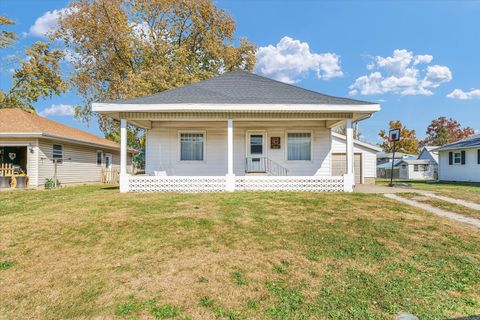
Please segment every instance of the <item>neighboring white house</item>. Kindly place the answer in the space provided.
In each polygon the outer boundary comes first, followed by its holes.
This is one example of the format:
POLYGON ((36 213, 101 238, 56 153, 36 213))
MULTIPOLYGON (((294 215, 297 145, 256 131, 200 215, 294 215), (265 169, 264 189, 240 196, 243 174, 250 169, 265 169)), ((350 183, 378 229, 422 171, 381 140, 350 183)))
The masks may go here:
MULTIPOLYGON (((71 184, 101 181, 102 168, 120 167, 120 145, 114 142, 56 122, 20 109, 0 108, 0 165, 10 165, 14 166, 16 173, 24 173, 29 177, 29 187, 36 187, 43 186, 46 180, 54 178, 56 166, 57 180, 62 184, 71 184)), ((133 150, 129 150, 129 156, 125 164, 130 163, 133 150)))
POLYGON ((439 180, 446 181, 480 182, 480 134, 477 134, 463 140, 440 147, 437 151, 439 155, 439 180))
MULTIPOLYGON (((389 163, 391 164, 393 156, 393 153, 378 152, 376 156, 377 161, 377 165, 386 164, 384 163, 389 163)), ((407 158, 416 157, 415 155, 400 152, 396 152, 395 155, 395 161, 407 158)))
MULTIPOLYGON (((372 145, 362 141, 354 139, 354 161, 355 183, 358 184, 374 184, 376 176, 376 154, 382 149, 377 146, 372 145)), ((346 137, 343 135, 332 131, 332 175, 337 175, 346 173, 346 156, 345 152, 346 148, 346 137)))
POLYGON ((318 191, 352 191, 355 184, 353 124, 367 118, 380 109, 379 104, 344 98, 329 96, 263 77, 244 71, 235 71, 182 87, 161 92, 150 96, 92 104, 94 111, 121 121, 122 158, 120 192, 186 191, 191 192, 210 191, 259 190, 318 191), (146 176, 128 175, 126 171, 126 131, 127 123, 146 129, 146 176), (344 148, 335 149, 333 128, 341 125, 347 127, 344 148), (332 167, 337 153, 346 155, 346 174, 332 167))
POLYGON ((432 180, 437 179, 438 169, 438 154, 436 150, 437 146, 426 146, 422 148, 419 156, 413 159, 409 158, 403 159, 396 164, 399 169, 399 179, 422 180, 432 180))

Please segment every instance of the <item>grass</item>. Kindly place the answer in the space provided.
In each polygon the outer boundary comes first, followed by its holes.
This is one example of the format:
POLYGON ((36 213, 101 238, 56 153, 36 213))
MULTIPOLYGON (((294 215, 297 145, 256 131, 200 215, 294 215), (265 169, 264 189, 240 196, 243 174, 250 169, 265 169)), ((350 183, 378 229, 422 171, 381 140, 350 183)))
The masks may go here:
MULTIPOLYGON (((411 184, 411 188, 421 190, 433 192, 449 197, 470 201, 480 204, 480 183, 456 182, 441 182, 418 180, 401 180, 395 179, 394 182, 399 183, 407 183, 411 184)), ((390 180, 381 179, 377 179, 376 183, 380 185, 389 185, 390 180)))
POLYGON ((399 193, 398 195, 402 197, 433 206, 434 207, 442 209, 448 211, 475 218, 480 219, 480 211, 465 206, 452 203, 442 200, 434 198, 428 197, 415 193, 399 193))
POLYGON ((4 318, 67 319, 101 318, 132 319, 390 319, 398 312, 410 312, 422 319, 443 319, 480 314, 480 235, 476 230, 374 194, 252 193, 212 194, 119 194, 115 189, 98 186, 81 186, 48 191, 0 192, 0 274, 0 315, 4 318))

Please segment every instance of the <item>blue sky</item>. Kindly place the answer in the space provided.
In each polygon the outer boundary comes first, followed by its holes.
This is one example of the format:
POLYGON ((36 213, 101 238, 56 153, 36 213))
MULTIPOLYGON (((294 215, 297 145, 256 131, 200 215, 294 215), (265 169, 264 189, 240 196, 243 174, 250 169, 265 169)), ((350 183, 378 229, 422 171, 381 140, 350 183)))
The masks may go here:
MULTIPOLYGON (((431 120, 440 116, 452 117, 480 132, 480 42, 478 36, 480 32, 480 1, 259 1, 216 1, 218 7, 226 9, 237 22, 237 36, 245 36, 259 47, 257 73, 327 94, 380 102, 383 110, 359 125, 365 141, 378 143, 377 133, 392 119, 399 119, 409 127, 415 129, 419 138, 423 137, 427 126, 431 120)), ((0 11, 18 23, 10 29, 23 36, 14 48, 2 51, 2 61, 7 55, 18 53, 33 42, 41 39, 42 27, 51 16, 45 13, 65 8, 69 1, 53 0, 32 1, 4 0, 0 2, 0 11)), ((50 110, 49 118, 70 125, 100 134, 94 122, 89 126, 76 121, 68 113, 68 107, 82 101, 75 93, 71 92, 62 96, 39 102, 35 105, 38 111, 50 110), (51 108, 53 104, 67 106, 51 108), (62 112, 68 115, 57 115, 62 112)), ((4 90, 10 83, 3 72, 0 85, 4 90)))

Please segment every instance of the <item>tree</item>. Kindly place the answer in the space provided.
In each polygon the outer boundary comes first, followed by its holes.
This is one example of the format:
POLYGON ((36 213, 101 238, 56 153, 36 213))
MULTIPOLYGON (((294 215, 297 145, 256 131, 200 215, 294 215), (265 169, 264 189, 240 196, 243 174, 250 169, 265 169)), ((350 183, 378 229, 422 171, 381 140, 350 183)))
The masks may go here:
MULTIPOLYGON (((63 57, 62 50, 50 50, 50 44, 43 42, 35 42, 32 46, 25 51, 26 59, 22 60, 18 57, 14 62, 18 67, 14 69, 12 76, 12 83, 10 88, 6 91, 0 90, 0 108, 19 108, 35 112, 34 104, 40 99, 60 94, 66 92, 67 86, 62 78, 60 66, 60 61, 63 57)), ((14 43, 16 39, 16 34, 2 30, 0 34, 0 49, 8 46, 14 43)), ((14 24, 8 18, 0 17, 0 25, 14 24)))
POLYGON ((423 145, 441 146, 443 145, 461 140, 475 133, 474 129, 470 127, 462 127, 458 121, 451 118, 447 119, 446 117, 440 117, 437 119, 433 120, 427 128, 426 134, 427 134, 426 138, 422 141, 423 145))
MULTIPOLYGON (((234 38, 235 24, 233 20, 225 11, 217 9, 211 0, 185 0, 181 1, 161 0, 77 0, 72 2, 67 13, 59 19, 59 29, 51 35, 52 39, 62 39, 73 58, 73 70, 71 80, 75 87, 83 98, 83 105, 76 108, 76 116, 88 121, 92 118, 91 102, 148 95, 201 80, 207 79, 222 72, 241 68, 252 71, 255 61, 255 47, 245 39, 240 39, 236 47, 234 38)), ((99 126, 107 136, 113 137, 112 131, 118 131, 118 122, 107 120, 99 116, 99 126)))
MULTIPOLYGON (((332 129, 333 131, 341 134, 346 136, 346 127, 345 125, 341 125, 332 129)), ((361 133, 358 127, 358 124, 356 124, 353 131, 353 138, 359 140, 361 136, 361 133)))
POLYGON ((389 141, 389 132, 387 131, 394 129, 400 129, 400 140, 396 142, 396 147, 395 151, 410 154, 417 154, 419 150, 419 142, 416 137, 416 133, 415 130, 409 130, 402 124, 400 120, 394 121, 389 121, 389 130, 383 130, 379 131, 379 136, 384 140, 380 145, 384 151, 388 153, 393 152, 393 143, 389 141))

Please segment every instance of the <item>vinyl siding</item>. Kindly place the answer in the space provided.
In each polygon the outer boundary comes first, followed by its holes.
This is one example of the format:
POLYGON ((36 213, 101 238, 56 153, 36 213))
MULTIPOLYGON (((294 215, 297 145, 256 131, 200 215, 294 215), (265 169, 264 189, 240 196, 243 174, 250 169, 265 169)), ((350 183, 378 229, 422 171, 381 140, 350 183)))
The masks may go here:
MULTIPOLYGON (((354 153, 357 154, 359 153, 362 154, 362 166, 363 178, 376 178, 376 168, 377 162, 376 155, 376 151, 365 147, 358 144, 354 143, 354 153)), ((346 143, 344 140, 337 137, 332 137, 332 153, 346 153, 346 143)))
MULTIPOLYGON (((227 171, 227 122, 166 122, 152 122, 152 129, 148 130, 147 136, 146 159, 146 174, 152 174, 156 170, 161 171, 166 170, 168 175, 186 176, 191 175, 225 175, 227 171), (179 135, 180 131, 204 132, 206 146, 205 150, 204 161, 192 162, 184 162, 179 160, 179 135)), ((246 139, 247 131, 262 131, 266 133, 266 142, 265 146, 266 156, 275 162, 289 170, 289 175, 330 175, 330 129, 324 127, 324 121, 262 121, 248 122, 234 121, 234 174, 239 175, 245 175, 246 139), (287 131, 303 131, 312 133, 312 159, 308 161, 286 161, 286 135, 287 131), (281 137, 281 149, 270 149, 270 137, 281 137)))
MULTIPOLYGON (((66 160, 61 164, 57 164, 57 177, 61 184, 85 183, 94 182, 100 182, 101 174, 101 168, 105 165, 99 166, 96 162, 96 156, 97 150, 102 150, 104 155, 108 153, 112 154, 112 167, 118 167, 120 162, 120 152, 116 150, 103 149, 86 145, 65 143, 53 140, 39 139, 39 152, 38 167, 39 165, 38 185, 43 185, 46 179, 53 178, 54 174, 55 166, 52 160, 53 144, 58 144, 63 145, 64 158, 70 158, 70 160, 66 160)), ((130 164, 131 157, 128 155, 128 163, 130 164)))
POLYGON ((434 170, 436 166, 432 163, 428 165, 428 170, 426 171, 419 171, 415 172, 414 169, 414 164, 408 164, 410 165, 402 164, 399 167, 399 178, 401 179, 422 180, 429 180, 434 179, 434 170))
MULTIPOLYGON (((477 155, 478 149, 473 148, 471 149, 462 149, 466 152, 465 155, 465 165, 455 164, 449 165, 449 151, 439 151, 439 180, 448 181, 457 181, 476 182, 480 182, 480 165, 477 161, 477 155)), ((449 150, 452 152, 459 152, 463 150, 449 150)))

